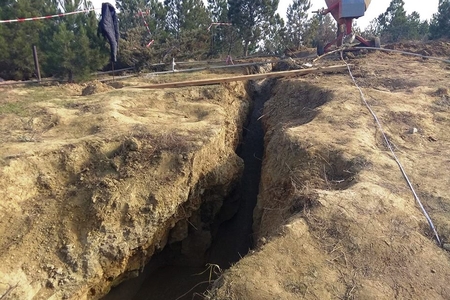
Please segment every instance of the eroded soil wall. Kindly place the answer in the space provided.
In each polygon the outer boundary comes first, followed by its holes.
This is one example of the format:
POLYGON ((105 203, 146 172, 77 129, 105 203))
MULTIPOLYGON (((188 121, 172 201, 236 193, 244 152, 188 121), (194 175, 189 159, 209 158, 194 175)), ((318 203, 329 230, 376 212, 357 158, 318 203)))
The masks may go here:
MULTIPOLYGON (((437 244, 424 217, 411 194, 397 165, 389 153, 372 118, 347 74, 322 75, 300 79, 285 79, 279 81, 264 108, 265 140, 265 152, 254 225, 257 248, 222 275, 211 292, 211 299, 408 299, 447 299, 450 293, 446 278, 450 278, 450 254, 437 244)), ((448 79, 448 66, 437 63, 381 54, 372 54, 353 60, 356 65, 354 73, 370 104, 376 112, 407 171, 437 227, 442 239, 448 242, 449 206, 448 176, 443 174, 448 165, 448 148, 443 145, 450 142, 448 108, 443 102, 442 87, 448 79), (404 74, 414 74, 413 78, 406 78, 404 74)))
POLYGON ((210 224, 221 208, 223 199, 235 189, 243 170, 243 161, 235 153, 250 106, 243 84, 233 84, 220 86, 188 89, 178 96, 172 91, 118 91, 77 98, 79 102, 86 101, 86 105, 55 107, 52 112, 59 115, 59 122, 42 134, 32 151, 16 153, 25 149, 23 144, 4 144, 2 151, 12 153, 2 160, 3 166, 0 174, 2 223, 1 232, 3 239, 0 273, 2 279, 0 292, 12 299, 98 299, 123 280, 137 276, 147 261, 169 243, 192 244, 203 253, 209 246, 211 239, 210 224), (63 137, 62 133, 72 133, 76 128, 74 122, 96 129, 81 138, 63 137), (67 118, 67 114, 78 111, 74 118, 67 118), (91 111, 92 101, 97 109, 91 111))

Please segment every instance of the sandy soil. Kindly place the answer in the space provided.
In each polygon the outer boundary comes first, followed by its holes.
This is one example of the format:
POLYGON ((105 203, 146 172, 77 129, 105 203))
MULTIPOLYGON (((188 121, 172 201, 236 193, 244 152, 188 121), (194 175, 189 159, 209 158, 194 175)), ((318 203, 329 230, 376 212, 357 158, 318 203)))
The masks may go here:
MULTIPOLYGON (((0 298, 7 299, 97 299, 124 279, 136 276, 154 253, 159 251, 168 243, 179 241, 189 244, 193 241, 187 237, 189 226, 199 228, 194 235, 199 243, 185 251, 205 251, 211 233, 201 218, 212 218, 219 210, 223 199, 235 187, 243 168, 242 161, 235 153, 250 104, 242 83, 215 86, 153 91, 127 88, 119 89, 95 81, 87 86, 67 85, 44 87, 1 87, 0 120, 0 166, 0 237, 0 298), (208 212, 201 211, 200 206, 208 208, 208 212)), ((148 82, 186 79, 186 74, 149 78, 148 82)), ((128 81, 126 85, 144 84, 146 78, 128 81)), ((205 73, 197 77, 212 76, 205 73)))
MULTIPOLYGON (((348 74, 336 74, 304 78, 279 80, 264 110, 265 138, 266 147, 258 202, 254 217, 255 238, 259 241, 257 248, 223 275, 207 298, 220 299, 450 299, 450 254, 438 246, 430 229, 402 175, 386 146, 375 123, 348 74)), ((449 100, 450 65, 444 63, 413 57, 376 52, 355 57, 348 61, 354 64, 353 72, 367 100, 379 118, 389 139, 446 246, 450 241, 450 165, 449 100)), ((392 48, 446 57, 450 57, 450 43, 438 42, 430 45, 410 44, 391 45, 392 48)))

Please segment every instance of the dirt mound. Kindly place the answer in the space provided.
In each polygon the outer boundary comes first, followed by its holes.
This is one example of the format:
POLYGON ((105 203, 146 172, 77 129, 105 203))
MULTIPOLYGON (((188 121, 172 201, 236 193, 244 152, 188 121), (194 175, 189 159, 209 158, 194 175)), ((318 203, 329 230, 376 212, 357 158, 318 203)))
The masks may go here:
POLYGON ((282 60, 274 64, 273 69, 273 71, 283 71, 294 70, 302 68, 300 64, 296 63, 294 59, 288 58, 289 59, 282 60))
POLYGON ((112 89, 112 86, 98 81, 95 81, 88 83, 86 87, 82 89, 81 95, 84 96, 91 95, 99 93, 108 91, 112 89))
POLYGON ((123 88, 127 85, 124 82, 120 81, 111 81, 113 82, 109 82, 106 84, 114 88, 114 89, 118 89, 123 88))
POLYGON ((284 55, 292 58, 303 58, 316 55, 316 49, 306 48, 307 47, 303 47, 299 49, 286 49, 284 53, 284 55))
POLYGON ((438 41, 419 42, 421 41, 399 43, 391 44, 386 45, 384 48, 397 50, 410 52, 427 56, 431 56, 449 58, 450 56, 450 41, 446 40, 436 40, 438 41))

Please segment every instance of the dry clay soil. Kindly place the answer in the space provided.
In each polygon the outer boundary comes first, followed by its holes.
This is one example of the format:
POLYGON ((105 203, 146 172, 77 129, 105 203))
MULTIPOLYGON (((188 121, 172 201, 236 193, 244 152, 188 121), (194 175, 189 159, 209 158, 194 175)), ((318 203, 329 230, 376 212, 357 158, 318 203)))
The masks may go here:
MULTIPOLYGON (((258 202, 254 215, 254 230, 258 243, 252 253, 236 264, 219 279, 210 297, 218 299, 450 299, 450 253, 437 245, 432 233, 383 138, 380 131, 348 74, 335 74, 279 81, 272 91, 272 98, 266 103, 262 119, 265 127, 265 152, 258 202)), ((349 61, 355 65, 352 72, 368 103, 379 119, 390 143, 436 227, 441 240, 445 243, 450 243, 450 100, 448 88, 450 81, 450 68, 448 64, 397 54, 377 52, 359 56, 349 61)), ((439 42, 432 44, 409 44, 391 45, 391 48, 447 58, 450 56, 450 43, 439 42)))
MULTIPOLYGON (((217 215, 223 198, 232 190, 242 172, 242 160, 235 154, 251 104, 243 83, 150 91, 128 87, 148 82, 188 79, 184 74, 147 80, 143 78, 127 81, 122 89, 96 84, 104 90, 92 95, 81 96, 83 87, 78 85, 42 87, 0 87, 0 299, 98 299, 117 283, 138 273, 145 262, 168 243, 187 240, 198 241, 207 249, 209 229, 200 230, 188 238, 186 229, 207 227, 197 212, 205 201, 213 218, 217 215)), ((380 132, 347 72, 277 80, 263 90, 272 94, 259 118, 265 129, 265 150, 258 202, 254 214, 255 249, 222 275, 203 297, 218 299, 450 299, 450 253, 438 245, 380 132)), ((353 73, 367 101, 378 117, 396 154, 435 225, 444 245, 450 242, 450 91, 450 66, 442 62, 388 53, 372 52, 349 58, 353 73)), ((440 42, 433 44, 402 44, 395 47, 418 53, 450 57, 450 43, 440 42)), ((343 63, 333 56, 315 63, 319 65, 343 63)), ((226 76, 204 72, 196 77, 226 76)))

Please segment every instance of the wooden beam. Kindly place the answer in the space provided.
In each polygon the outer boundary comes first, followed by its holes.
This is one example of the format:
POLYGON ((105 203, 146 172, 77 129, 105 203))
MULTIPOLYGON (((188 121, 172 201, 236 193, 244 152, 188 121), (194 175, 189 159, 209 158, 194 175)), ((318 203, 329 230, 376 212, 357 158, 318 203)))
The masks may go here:
POLYGON ((154 84, 139 86, 132 87, 130 88, 151 89, 176 88, 182 87, 193 86, 211 85, 216 84, 238 81, 255 80, 267 78, 285 77, 303 75, 315 73, 328 72, 338 72, 342 71, 347 70, 347 65, 334 65, 334 66, 303 69, 268 73, 258 74, 244 75, 229 77, 210 79, 195 80, 189 81, 154 84))

